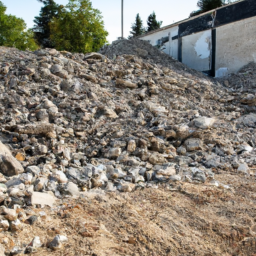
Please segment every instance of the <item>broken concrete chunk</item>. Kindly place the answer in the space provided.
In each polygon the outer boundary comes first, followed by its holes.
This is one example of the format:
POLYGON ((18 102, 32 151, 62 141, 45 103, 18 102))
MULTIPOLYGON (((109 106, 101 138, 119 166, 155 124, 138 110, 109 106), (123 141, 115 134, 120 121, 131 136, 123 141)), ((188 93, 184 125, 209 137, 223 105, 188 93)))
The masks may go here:
POLYGON ((31 199, 31 204, 34 205, 47 205, 51 207, 53 206, 56 201, 56 199, 53 195, 46 193, 36 192, 32 192, 31 199))
POLYGON ((189 151, 201 150, 202 148, 202 143, 201 139, 193 138, 189 138, 191 139, 187 139, 184 144, 187 150, 187 151, 191 152, 189 151))
POLYGON ((200 117, 195 119, 194 118, 193 122, 196 127, 203 129, 207 129, 212 127, 216 120, 214 119, 216 118, 200 117))
POLYGON ((18 160, 12 156, 12 155, 8 148, 1 142, 0 143, 0 172, 5 175, 7 176, 11 176, 19 174, 24 172, 24 169, 18 160))
POLYGON ((129 81, 123 80, 118 78, 117 80, 116 78, 116 86, 124 88, 127 88, 134 89, 138 87, 137 84, 133 83, 129 81))

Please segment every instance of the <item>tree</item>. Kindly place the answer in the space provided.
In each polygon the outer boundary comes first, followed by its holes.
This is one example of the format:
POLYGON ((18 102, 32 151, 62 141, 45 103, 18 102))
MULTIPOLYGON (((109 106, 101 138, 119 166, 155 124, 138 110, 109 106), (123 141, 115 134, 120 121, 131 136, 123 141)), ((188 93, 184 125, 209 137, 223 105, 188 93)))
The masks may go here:
POLYGON ((161 27, 162 23, 162 21, 157 21, 156 19, 156 15, 154 11, 153 13, 149 15, 147 22, 148 27, 147 28, 147 32, 157 29, 159 29, 161 27))
POLYGON ((93 51, 97 51, 107 42, 106 38, 109 33, 104 29, 104 25, 100 11, 96 9, 92 8, 91 0, 69 0, 68 6, 67 4, 61 11, 56 18, 55 16, 50 23, 51 37, 50 37, 55 46, 56 50, 66 50, 72 52, 78 52, 85 53, 93 51))
POLYGON ((23 19, 17 17, 13 15, 9 15, 5 14, 6 8, 0 0, 0 45, 2 46, 13 47, 17 48, 21 50, 36 50, 38 47, 33 38, 33 33, 29 30, 26 29, 26 24, 23 19))
POLYGON ((56 4, 54 0, 37 0, 40 2, 44 4, 44 5, 41 9, 39 15, 34 18, 34 21, 35 25, 33 29, 35 38, 38 43, 39 44, 43 47, 52 48, 54 47, 53 43, 50 38, 50 25, 49 25, 53 18, 57 16, 63 6, 56 4))
POLYGON ((196 11, 194 11, 190 13, 190 17, 196 16, 202 13, 215 9, 224 5, 233 1, 229 0, 199 0, 197 3, 197 5, 200 9, 196 11))
POLYGON ((220 7, 225 4, 225 1, 223 0, 199 0, 197 3, 197 5, 200 9, 202 13, 205 12, 209 11, 216 8, 220 7))
POLYGON ((139 14, 136 15, 135 23, 133 25, 132 23, 131 29, 132 27, 132 31, 130 31, 131 35, 131 36, 128 37, 130 38, 135 37, 141 35, 145 33, 145 28, 143 27, 143 23, 141 19, 139 14))

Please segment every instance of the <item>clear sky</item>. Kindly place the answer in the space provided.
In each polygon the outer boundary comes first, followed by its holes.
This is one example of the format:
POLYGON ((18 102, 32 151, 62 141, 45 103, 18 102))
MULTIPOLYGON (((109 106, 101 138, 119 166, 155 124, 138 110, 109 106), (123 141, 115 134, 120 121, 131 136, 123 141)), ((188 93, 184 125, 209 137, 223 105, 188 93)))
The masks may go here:
MULTIPOLYGON (((124 0, 124 36, 127 37, 130 33, 132 23, 134 23, 136 14, 139 13, 144 23, 145 27, 147 18, 154 10, 158 21, 163 21, 162 27, 184 19, 188 17, 191 11, 198 9, 196 5, 198 0, 124 0)), ((100 10, 102 14, 105 25, 105 29, 109 32, 108 41, 111 42, 117 39, 117 37, 121 36, 121 0, 91 0, 93 7, 100 10)), ((33 21, 34 17, 38 15, 42 4, 35 0, 1 0, 7 8, 7 13, 24 19, 27 24, 28 28, 32 28, 34 24, 33 21)), ((55 0, 56 3, 66 5, 69 0, 55 0)))

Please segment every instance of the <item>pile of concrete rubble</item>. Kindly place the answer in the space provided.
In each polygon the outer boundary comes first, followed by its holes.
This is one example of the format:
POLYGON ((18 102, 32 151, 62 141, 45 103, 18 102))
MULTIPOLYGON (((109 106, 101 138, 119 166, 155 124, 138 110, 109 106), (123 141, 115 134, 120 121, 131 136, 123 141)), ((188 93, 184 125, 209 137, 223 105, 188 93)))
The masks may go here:
POLYGON ((0 204, 0 230, 17 230, 26 216, 17 213, 16 209, 32 205, 53 205, 57 198, 81 195, 87 191, 95 188, 107 191, 128 192, 145 187, 156 187, 162 183, 168 183, 170 187, 177 182, 186 182, 232 189, 232 184, 224 184, 214 178, 214 173, 220 170, 249 175, 255 180, 254 166, 256 162, 255 150, 256 140, 255 134, 256 122, 255 106, 256 102, 255 94, 228 86, 221 84, 188 69, 182 68, 177 72, 178 67, 182 65, 173 60, 167 66, 154 63, 149 55, 158 49, 151 47, 148 51, 133 45, 136 55, 124 54, 115 56, 96 53, 86 54, 72 54, 68 52, 59 52, 54 49, 45 49, 34 52, 23 52, 13 48, 0 47, 0 141, 0 204))

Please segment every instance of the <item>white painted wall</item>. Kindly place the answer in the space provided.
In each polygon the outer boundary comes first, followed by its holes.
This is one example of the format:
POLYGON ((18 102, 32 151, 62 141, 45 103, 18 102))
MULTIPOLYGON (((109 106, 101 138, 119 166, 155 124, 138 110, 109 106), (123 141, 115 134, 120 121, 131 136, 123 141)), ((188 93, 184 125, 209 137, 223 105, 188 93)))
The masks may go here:
POLYGON ((166 42, 161 48, 162 51, 176 59, 178 59, 178 40, 172 40, 172 36, 173 37, 178 35, 178 26, 174 27, 173 27, 160 31, 156 32, 152 34, 146 35, 140 38, 140 39, 149 41, 151 45, 155 46, 156 45, 157 45, 159 39, 169 36, 170 37, 169 42, 166 42))
MULTIPOLYGON (((252 17, 216 28, 216 70, 215 68, 216 77, 224 76, 236 72, 245 65, 252 61, 256 62, 256 17, 252 17)), ((182 62, 188 66, 199 71, 211 70, 212 56, 211 52, 212 48, 211 30, 201 32, 182 37, 182 62)), ((141 37, 140 39, 149 41, 153 46, 157 45, 158 40, 169 35, 170 39, 178 34, 178 26, 169 28, 141 37)), ((163 45, 161 50, 178 60, 178 39, 175 40, 171 40, 163 45)))
POLYGON ((207 71, 211 69, 211 55, 212 45, 211 34, 211 30, 207 30, 207 31, 200 32, 195 34, 187 35, 189 36, 182 37, 182 63, 186 64, 189 67, 195 69, 199 71, 207 71))
POLYGON ((247 19, 236 22, 222 26, 216 29, 216 77, 218 77, 232 73, 236 72, 245 65, 252 61, 256 62, 256 17, 252 17, 247 19))

